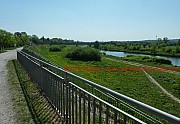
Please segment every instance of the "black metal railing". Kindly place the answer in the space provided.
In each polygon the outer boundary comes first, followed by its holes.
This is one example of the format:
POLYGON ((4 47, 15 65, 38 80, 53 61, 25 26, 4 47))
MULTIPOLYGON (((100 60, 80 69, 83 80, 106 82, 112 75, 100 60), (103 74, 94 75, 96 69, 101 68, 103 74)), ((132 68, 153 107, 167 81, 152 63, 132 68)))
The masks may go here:
POLYGON ((27 71, 32 79, 36 82, 45 94, 54 107, 59 113, 65 119, 67 123, 110 123, 136 123, 134 122, 141 123, 162 123, 160 120, 165 120, 174 123, 179 123, 180 119, 172 115, 166 113, 147 105, 128 97, 113 91, 76 75, 72 73, 68 72, 63 69, 43 61, 43 60, 39 55, 38 59, 33 56, 31 52, 26 51, 22 52, 17 52, 18 56, 18 60, 20 61, 27 71), (157 119, 152 116, 158 116, 162 119, 157 119), (147 111, 147 113, 141 111, 137 108, 143 109, 143 111, 147 111))

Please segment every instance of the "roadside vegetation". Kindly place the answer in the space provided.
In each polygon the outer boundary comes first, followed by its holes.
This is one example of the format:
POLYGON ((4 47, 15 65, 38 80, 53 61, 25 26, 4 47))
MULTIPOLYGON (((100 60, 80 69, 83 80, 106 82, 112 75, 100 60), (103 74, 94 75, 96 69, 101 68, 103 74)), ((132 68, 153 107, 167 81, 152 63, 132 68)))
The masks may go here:
MULTIPOLYGON (((150 105, 167 112, 180 117, 180 104, 176 102, 167 96, 162 92, 161 93, 160 89, 149 81, 143 71, 139 70, 135 71, 131 70, 127 70, 128 68, 130 69, 136 67, 122 62, 117 62, 105 59, 110 56, 102 55, 101 61, 80 61, 76 60, 76 61, 66 58, 67 53, 75 47, 76 46, 68 46, 64 48, 59 52, 49 52, 49 45, 42 45, 40 46, 32 46, 28 48, 30 49, 41 55, 54 63, 55 63, 62 67, 62 68, 66 68, 67 70, 85 78, 92 81, 104 86, 118 92, 133 98, 142 102, 150 105)), ((177 81, 179 80, 177 77, 177 79, 172 76, 173 79, 177 81)), ((121 58, 113 57, 117 60, 121 58)), ((159 71, 158 73, 163 75, 163 73, 159 71)), ((169 84, 168 85, 163 88, 167 88, 169 84)))
POLYGON ((10 91, 12 98, 11 96, 13 103, 13 107, 16 117, 15 116, 16 122, 17 123, 22 123, 29 124, 33 123, 32 117, 30 112, 29 111, 27 103, 23 93, 21 87, 19 80, 16 73, 16 68, 15 70, 14 64, 15 60, 11 61, 9 61, 7 65, 8 69, 8 81, 10 89, 11 93, 10 91))
POLYGON ((14 107, 14 111, 15 111, 17 116, 16 119, 17 123, 29 124, 34 123, 61 123, 62 121, 60 117, 54 110, 50 104, 41 92, 39 88, 36 84, 32 82, 28 76, 28 75, 17 60, 13 60, 8 63, 9 75, 9 79, 8 79, 11 90, 12 98, 14 107))

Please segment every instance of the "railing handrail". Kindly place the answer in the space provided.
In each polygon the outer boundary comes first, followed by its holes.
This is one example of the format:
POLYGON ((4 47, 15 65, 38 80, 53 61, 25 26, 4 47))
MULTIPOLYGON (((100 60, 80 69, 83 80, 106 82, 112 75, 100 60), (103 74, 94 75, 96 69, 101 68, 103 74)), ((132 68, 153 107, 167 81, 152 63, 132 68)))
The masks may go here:
POLYGON ((54 68, 58 70, 60 70, 67 74, 68 75, 72 76, 92 86, 113 96, 117 98, 121 99, 136 106, 148 111, 149 112, 154 114, 158 116, 163 118, 164 119, 176 124, 180 124, 180 118, 177 117, 173 115, 160 110, 149 105, 148 105, 136 100, 122 94, 116 92, 112 90, 100 85, 86 79, 72 73, 64 70, 64 69, 61 68, 48 63, 34 57, 24 52, 23 53, 32 58, 38 61, 54 68))

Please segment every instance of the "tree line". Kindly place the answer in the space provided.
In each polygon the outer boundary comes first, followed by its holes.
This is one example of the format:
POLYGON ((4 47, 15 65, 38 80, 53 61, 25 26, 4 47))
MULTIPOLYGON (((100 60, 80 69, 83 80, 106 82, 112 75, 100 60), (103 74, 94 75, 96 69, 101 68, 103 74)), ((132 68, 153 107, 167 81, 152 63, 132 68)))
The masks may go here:
POLYGON ((64 44, 69 45, 73 45, 84 44, 83 42, 71 40, 58 38, 45 38, 43 35, 40 39, 37 35, 29 35, 25 32, 18 32, 12 33, 2 29, 0 29, 0 50, 5 49, 3 48, 15 47, 27 45, 38 44, 42 44, 59 45, 64 44))
POLYGON ((56 38, 45 38, 43 35, 40 39, 37 35, 29 35, 25 32, 18 32, 12 33, 2 29, 0 29, 0 50, 6 48, 10 47, 23 46, 28 44, 32 45, 33 44, 40 44, 59 45, 77 45, 75 46, 83 45, 87 45, 91 47, 93 47, 97 49, 115 51, 135 52, 139 53, 156 54, 166 53, 168 55, 175 55, 177 52, 179 55, 180 51, 180 39, 173 40, 169 40, 167 37, 161 38, 156 39, 158 40, 154 40, 134 41, 123 41, 125 42, 117 41, 111 41, 105 42, 101 41, 89 42, 76 41, 68 39, 56 38))
POLYGON ((0 30, 0 50, 4 49, 5 48, 20 46, 22 46, 28 43, 29 42, 29 38, 26 32, 15 32, 14 34, 5 30, 1 29, 0 30))

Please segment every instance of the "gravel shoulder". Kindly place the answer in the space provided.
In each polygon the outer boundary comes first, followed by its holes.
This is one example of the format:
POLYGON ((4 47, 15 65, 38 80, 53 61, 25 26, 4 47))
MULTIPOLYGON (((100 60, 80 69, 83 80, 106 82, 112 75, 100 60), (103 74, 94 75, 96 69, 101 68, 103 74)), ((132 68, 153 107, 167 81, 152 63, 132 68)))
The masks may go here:
POLYGON ((7 67, 7 62, 10 60, 17 59, 16 51, 22 49, 20 48, 19 48, 15 50, 9 50, 8 52, 2 53, 0 55, 0 123, 4 124, 8 124, 15 123, 15 113, 13 111, 13 105, 11 99, 10 93, 7 81, 7 76, 8 72, 7 67))

